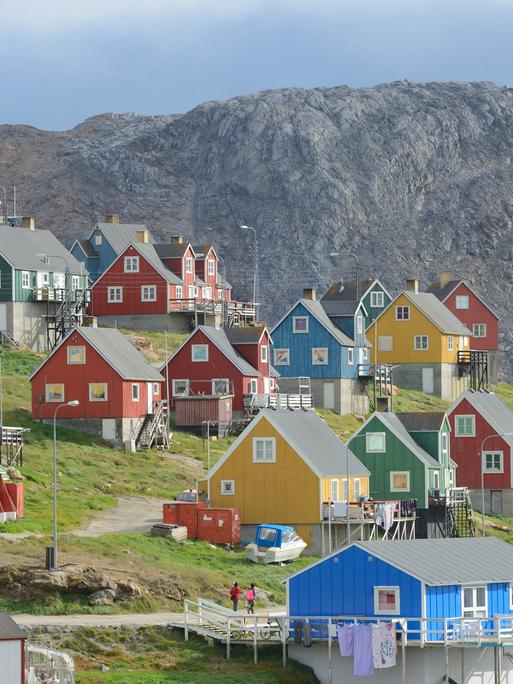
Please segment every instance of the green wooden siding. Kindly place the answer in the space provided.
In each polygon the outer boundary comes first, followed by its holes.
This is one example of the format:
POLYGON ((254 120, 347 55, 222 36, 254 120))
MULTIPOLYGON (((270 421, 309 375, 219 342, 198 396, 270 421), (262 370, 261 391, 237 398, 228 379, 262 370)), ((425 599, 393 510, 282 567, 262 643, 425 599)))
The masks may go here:
MULTIPOLYGON (((24 302, 33 300, 32 290, 38 287, 37 282, 37 271, 27 271, 15 269, 15 301, 20 301, 24 302), (29 273, 29 288, 23 288, 22 283, 23 273, 27 272, 29 273)), ((83 289, 87 287, 87 276, 78 274, 69 274, 67 283, 67 287, 71 289, 71 280, 72 276, 79 276, 79 289, 83 289)), ((39 273, 49 273, 49 282, 47 287, 51 289, 54 287, 54 273, 46 271, 43 268, 39 273)))
POLYGON ((376 417, 373 417, 360 433, 349 441, 348 446, 358 458, 370 471, 370 496, 375 499, 396 500, 411 498, 417 499, 417 508, 427 508, 426 487, 430 485, 428 477, 429 470, 409 448, 376 417), (390 492, 390 473, 394 471, 406 471, 410 473, 410 490, 406 492, 390 492), (366 449, 366 437, 367 432, 384 432, 386 441, 385 453, 368 453, 366 449))
MULTIPOLYGON (((440 471, 440 489, 443 490, 451 485, 447 476, 446 470, 450 469, 453 470, 450 465, 450 430, 447 418, 445 418, 440 431, 429 431, 409 432, 416 442, 420 446, 428 453, 440 463, 442 467, 440 471), (442 452, 442 434, 446 433, 447 441, 447 448, 446 453, 442 452)), ((434 481, 432 476, 432 481, 429 488, 434 488, 434 481)))
POLYGON ((388 306, 392 300, 379 284, 375 283, 362 300, 364 306, 367 314, 365 321, 366 330, 370 325, 388 306), (371 292, 383 292, 384 298, 384 306, 379 308, 375 307, 371 307, 371 292))
POLYGON ((5 260, 1 255, 0 258, 0 301, 12 301, 12 268, 5 260))

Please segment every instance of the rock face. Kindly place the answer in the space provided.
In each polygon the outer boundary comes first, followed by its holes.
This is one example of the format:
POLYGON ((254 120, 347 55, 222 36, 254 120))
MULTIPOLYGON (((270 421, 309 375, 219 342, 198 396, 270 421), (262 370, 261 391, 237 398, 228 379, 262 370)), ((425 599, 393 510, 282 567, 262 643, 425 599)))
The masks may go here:
POLYGON ((267 91, 227 101, 206 103, 182 116, 143 117, 135 115, 107 115, 95 117, 67 132, 46 132, 22 126, 0 126, 0 160, 3 185, 17 185, 20 210, 38 217, 40 227, 49 227, 68 244, 87 233, 94 222, 110 212, 120 213, 123 221, 145 222, 160 239, 180 230, 197 242, 213 240, 225 255, 228 275, 239 296, 250 296, 253 262, 250 234, 240 233, 241 222, 255 226, 258 232, 261 294, 264 316, 273 322, 301 293, 303 285, 324 285, 342 273, 351 274, 351 252, 359 256, 362 275, 376 275, 393 290, 399 290, 407 276, 420 276, 425 285, 441 270, 453 270, 473 283, 502 318, 502 340, 508 377, 513 377, 509 353, 513 339, 513 317, 509 305, 513 283, 510 265, 513 253, 513 90, 488 83, 432 83, 423 85, 401 82, 357 90, 345 87, 267 91), (341 253, 335 260, 329 252, 341 253))

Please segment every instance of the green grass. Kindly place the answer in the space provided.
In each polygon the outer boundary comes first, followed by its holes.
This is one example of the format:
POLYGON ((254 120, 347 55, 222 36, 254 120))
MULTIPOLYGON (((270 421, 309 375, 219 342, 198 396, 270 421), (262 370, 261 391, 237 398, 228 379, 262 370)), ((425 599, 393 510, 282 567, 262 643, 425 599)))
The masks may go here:
POLYGON ((167 332, 125 329, 119 328, 123 334, 127 335, 130 340, 146 357, 149 361, 158 365, 162 364, 166 358, 166 348, 168 356, 175 351, 185 340, 190 333, 167 332))
POLYGON ((330 410, 317 408, 314 410, 323 418, 330 429, 334 431, 342 441, 346 442, 351 436, 362 424, 361 420, 350 414, 342 416, 339 415, 330 410))
POLYGON ((419 391, 398 388, 398 395, 392 398, 392 406, 394 412, 430 412, 445 411, 451 403, 436 396, 426 394, 419 391))

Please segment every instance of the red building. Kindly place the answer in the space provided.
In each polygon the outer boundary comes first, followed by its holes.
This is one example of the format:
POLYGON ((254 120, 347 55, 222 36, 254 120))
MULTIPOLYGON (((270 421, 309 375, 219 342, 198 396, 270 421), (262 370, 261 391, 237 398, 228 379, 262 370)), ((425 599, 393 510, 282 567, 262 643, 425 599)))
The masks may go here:
POLYGON ((221 394, 233 394, 233 414, 242 414, 245 403, 253 403, 265 398, 274 391, 271 378, 270 351, 271 340, 266 327, 260 326, 220 329, 208 326, 199 326, 163 366, 161 371, 168 384, 171 397, 198 394, 212 395, 221 394))
POLYGON ((481 479, 483 473, 485 494, 485 512, 500 515, 513 515, 513 477, 512 458, 513 436, 513 413, 496 394, 490 392, 466 390, 453 404, 447 412, 451 429, 451 457, 457 464, 457 481, 459 486, 464 486, 470 488, 474 506, 480 511, 482 507, 481 502, 481 479))
POLYGON ((61 406, 58 415, 59 420, 73 428, 95 433, 119 447, 131 440, 138 443, 143 425, 157 418, 161 409, 163 377, 117 329, 80 327, 72 330, 30 377, 32 385, 32 415, 34 420, 52 421, 57 407, 72 400, 79 400, 79 406, 61 406))
POLYGON ((488 378, 490 383, 495 384, 498 380, 498 350, 499 346, 498 333, 499 318, 482 299, 464 280, 454 278, 451 272, 441 272, 440 281, 431 285, 427 291, 435 295, 472 333, 470 340, 470 350, 488 351, 488 378))

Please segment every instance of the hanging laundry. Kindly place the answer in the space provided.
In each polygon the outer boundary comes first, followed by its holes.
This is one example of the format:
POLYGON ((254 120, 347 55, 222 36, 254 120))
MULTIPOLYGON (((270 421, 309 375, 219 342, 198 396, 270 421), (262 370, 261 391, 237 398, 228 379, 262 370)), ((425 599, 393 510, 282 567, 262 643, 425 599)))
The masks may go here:
POLYGON ((354 652, 354 637, 353 624, 337 624, 336 628, 340 651, 341 656, 353 656, 354 652))
POLYGON ((382 503, 377 505, 376 509, 375 518, 375 523, 380 526, 384 525, 383 524, 384 518, 384 503, 383 505, 382 503))
POLYGON ((384 506, 384 517, 383 526, 386 532, 391 528, 394 523, 394 514, 397 502, 387 502, 384 506))
POLYGON ((416 499, 405 499, 400 502, 400 509, 401 517, 410 518, 415 514, 416 510, 416 499))
POLYGON ((353 672, 355 676, 370 676, 374 674, 372 644, 372 629, 371 625, 357 624, 353 626, 354 634, 354 667, 353 672))
POLYGON ((386 623, 383 622, 372 625, 372 647, 374 668, 382 669, 396 666, 396 658, 397 648, 395 628, 392 622, 386 623))

